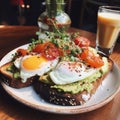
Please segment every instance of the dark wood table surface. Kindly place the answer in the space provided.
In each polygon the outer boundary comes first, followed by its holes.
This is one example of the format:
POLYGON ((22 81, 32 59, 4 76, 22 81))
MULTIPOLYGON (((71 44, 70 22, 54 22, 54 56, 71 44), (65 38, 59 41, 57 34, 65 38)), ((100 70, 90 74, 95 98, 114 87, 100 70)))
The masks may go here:
MULTIPOLYGON (((65 115, 48 113, 37 110, 29 107, 21 103, 14 99, 6 93, 4 89, 0 85, 0 120, 120 120, 120 91, 114 98, 114 99, 104 106, 96 110, 90 112, 72 115, 65 115)), ((32 26, 0 26, 0 59, 7 53, 13 49, 17 47, 26 43, 30 42, 31 38, 37 38, 36 34, 35 34, 38 29, 38 27, 32 26)), ((81 35, 86 37, 90 39, 93 46, 95 45, 95 41, 96 35, 93 33, 73 28, 70 28, 69 31, 72 32, 76 32, 74 31, 80 32, 81 35)), ((120 69, 120 44, 118 43, 117 43, 114 50, 113 54, 110 56, 119 67, 120 69)))

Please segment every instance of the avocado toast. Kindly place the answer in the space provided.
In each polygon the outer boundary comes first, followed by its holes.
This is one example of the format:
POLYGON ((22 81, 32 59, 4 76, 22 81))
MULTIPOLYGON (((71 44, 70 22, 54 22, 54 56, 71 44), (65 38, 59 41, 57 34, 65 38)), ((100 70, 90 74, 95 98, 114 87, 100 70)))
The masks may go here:
POLYGON ((10 81, 3 80, 12 87, 20 88, 30 86, 28 85, 33 85, 35 91, 44 99, 49 102, 54 104, 65 105, 80 105, 89 100, 91 97, 95 92, 108 73, 109 73, 112 68, 113 62, 108 58, 98 54, 96 50, 94 48, 90 47, 90 42, 88 39, 81 36, 77 34, 59 33, 55 33, 47 32, 46 35, 47 36, 44 40, 42 39, 36 40, 29 44, 28 48, 24 49, 18 49, 15 54, 13 58, 10 62, 10 64, 8 63, 0 67, 0 71, 5 78, 9 78, 10 81), (14 66, 15 70, 7 69, 12 67, 10 66, 14 66), (10 78, 8 73, 12 73, 10 78), (17 83, 17 86, 13 86, 16 85, 17 83), (16 75, 17 72, 17 77, 16 75))

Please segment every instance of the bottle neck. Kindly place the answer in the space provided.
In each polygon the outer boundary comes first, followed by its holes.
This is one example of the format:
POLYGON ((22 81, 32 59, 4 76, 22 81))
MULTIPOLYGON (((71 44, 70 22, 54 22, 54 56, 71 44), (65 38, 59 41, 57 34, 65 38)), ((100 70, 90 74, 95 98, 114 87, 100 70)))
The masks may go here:
POLYGON ((64 0, 46 0, 46 12, 48 13, 49 17, 56 16, 57 14, 57 12, 61 12, 64 11, 64 4, 65 6, 64 0))

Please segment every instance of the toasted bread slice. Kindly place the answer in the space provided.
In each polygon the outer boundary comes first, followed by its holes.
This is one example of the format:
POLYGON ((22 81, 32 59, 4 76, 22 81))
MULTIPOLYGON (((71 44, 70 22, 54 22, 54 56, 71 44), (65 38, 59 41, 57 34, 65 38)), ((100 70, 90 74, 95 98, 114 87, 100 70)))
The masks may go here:
POLYGON ((49 85, 37 80, 34 84, 34 88, 37 93, 44 99, 49 102, 55 104, 63 105, 68 106, 66 105, 70 106, 73 105, 71 106, 76 105, 80 105, 84 103, 90 99, 92 95, 96 92, 97 88, 101 85, 101 83, 109 72, 110 72, 113 66, 113 64, 112 60, 109 59, 109 68, 107 72, 101 77, 96 80, 96 81, 92 83, 94 87, 93 88, 88 94, 88 92, 84 90, 85 91, 75 94, 73 94, 65 92, 61 92, 54 88, 54 89, 49 86, 51 85, 49 85))
POLYGON ((30 86, 37 77, 37 76, 32 77, 27 79, 27 81, 26 82, 22 82, 21 78, 17 78, 17 79, 14 78, 12 73, 8 71, 7 72, 7 68, 13 63, 10 62, 8 63, 7 63, 0 67, 0 71, 3 82, 4 82, 8 85, 14 88, 21 88, 25 87, 30 86))

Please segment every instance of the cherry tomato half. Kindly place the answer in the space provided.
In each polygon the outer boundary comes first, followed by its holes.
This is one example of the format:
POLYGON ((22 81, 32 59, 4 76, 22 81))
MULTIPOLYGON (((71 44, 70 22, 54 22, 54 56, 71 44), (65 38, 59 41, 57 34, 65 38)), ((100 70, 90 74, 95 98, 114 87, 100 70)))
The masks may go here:
POLYGON ((96 68, 100 67, 104 65, 104 63, 100 57, 101 56, 95 56, 93 52, 87 49, 83 50, 83 51, 79 57, 83 60, 89 65, 96 68))
POLYGON ((47 42, 45 43, 36 45, 33 49, 34 52, 40 53, 46 58, 49 60, 52 60, 58 57, 60 53, 59 52, 58 48, 53 44, 49 42, 47 42))
POLYGON ((25 49, 18 49, 17 52, 20 56, 24 56, 27 55, 28 51, 25 49))
POLYGON ((90 40, 87 39, 87 38, 79 36, 77 36, 74 40, 75 44, 79 46, 80 47, 88 47, 90 44, 90 40))
POLYGON ((34 52, 41 53, 42 53, 43 49, 44 51, 44 45, 46 44, 39 44, 35 45, 35 46, 32 51, 34 52))

